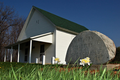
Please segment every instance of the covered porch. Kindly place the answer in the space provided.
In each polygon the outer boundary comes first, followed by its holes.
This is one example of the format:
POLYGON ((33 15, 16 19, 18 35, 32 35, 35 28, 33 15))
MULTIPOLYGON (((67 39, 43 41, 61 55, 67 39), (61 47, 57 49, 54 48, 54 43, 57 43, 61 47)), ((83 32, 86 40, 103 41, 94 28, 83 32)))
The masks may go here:
MULTIPOLYGON (((10 49, 11 49, 10 58, 10 62, 12 62, 12 57, 13 49, 18 50, 18 53, 17 62, 27 63, 25 62, 34 63, 42 63, 44 65, 46 63, 51 63, 50 60, 51 62, 51 57, 54 56, 54 47, 52 43, 53 43, 52 37, 53 37, 52 33, 50 33, 52 32, 48 33, 32 37, 29 38, 21 41, 19 41, 13 44, 9 45, 5 47, 7 49, 5 50, 10 49)), ((4 62, 6 62, 6 51, 4 57, 4 62)))

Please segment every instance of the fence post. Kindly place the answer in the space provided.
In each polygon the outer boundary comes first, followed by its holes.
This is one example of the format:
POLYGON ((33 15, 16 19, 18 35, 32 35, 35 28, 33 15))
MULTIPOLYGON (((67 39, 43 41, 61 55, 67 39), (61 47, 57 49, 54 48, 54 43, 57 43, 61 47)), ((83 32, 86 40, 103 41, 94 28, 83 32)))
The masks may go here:
POLYGON ((38 63, 38 58, 36 58, 36 63, 38 63))
POLYGON ((55 57, 52 57, 52 62, 50 63, 54 64, 54 61, 55 57))
POLYGON ((5 63, 6 61, 6 48, 5 50, 4 61, 5 63))
POLYGON ((45 65, 45 55, 43 55, 42 65, 45 65))
POLYGON ((12 58, 13 50, 13 46, 11 46, 11 51, 10 58, 10 62, 12 62, 12 58))

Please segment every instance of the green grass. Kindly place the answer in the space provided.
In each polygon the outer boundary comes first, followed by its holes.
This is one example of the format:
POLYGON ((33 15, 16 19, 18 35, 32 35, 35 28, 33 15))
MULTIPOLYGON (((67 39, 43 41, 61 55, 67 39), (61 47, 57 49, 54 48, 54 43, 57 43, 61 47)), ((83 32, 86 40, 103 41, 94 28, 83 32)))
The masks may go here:
MULTIPOLYGON (((67 68, 69 67, 66 67, 66 71, 59 72, 59 70, 60 68, 58 67, 62 65, 49 65, 35 64, 23 63, 11 62, 13 63, 7 62, 0 62, 0 80, 120 80, 120 77, 119 79, 117 75, 115 75, 111 76, 110 73, 111 75, 111 71, 106 72, 106 69, 102 70, 100 70, 100 73, 90 74, 89 73, 89 67, 90 66, 86 66, 81 69, 77 70, 73 70, 69 72, 68 73, 68 69, 67 68), (88 70, 88 73, 85 76, 84 71, 85 71, 88 70), (41 68, 43 68, 43 71, 41 71, 41 68), (52 69, 50 68, 53 67, 52 69), (57 67, 56 69, 54 68, 57 67), (88 67, 88 69, 86 68, 88 67)), ((118 72, 119 74, 119 71, 118 72)))

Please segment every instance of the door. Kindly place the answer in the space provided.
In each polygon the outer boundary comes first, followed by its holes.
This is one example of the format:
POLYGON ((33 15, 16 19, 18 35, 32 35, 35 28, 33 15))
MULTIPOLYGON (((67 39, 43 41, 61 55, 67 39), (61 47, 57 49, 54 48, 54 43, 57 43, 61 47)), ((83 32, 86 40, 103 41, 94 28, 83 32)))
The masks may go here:
POLYGON ((40 61, 44 60, 43 59, 43 55, 46 55, 44 53, 45 49, 45 45, 40 45, 40 61))
POLYGON ((26 61, 27 63, 28 57, 28 48, 25 49, 25 54, 24 61, 26 61))

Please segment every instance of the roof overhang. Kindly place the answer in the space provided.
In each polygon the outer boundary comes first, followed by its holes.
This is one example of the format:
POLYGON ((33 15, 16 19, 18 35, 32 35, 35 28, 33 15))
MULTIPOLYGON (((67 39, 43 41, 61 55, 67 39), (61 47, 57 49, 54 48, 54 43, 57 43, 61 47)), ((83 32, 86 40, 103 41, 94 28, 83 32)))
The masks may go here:
POLYGON ((57 29, 65 31, 76 35, 80 33, 78 33, 64 28, 62 28, 58 26, 56 26, 57 29))
POLYGON ((24 43, 30 40, 30 38, 20 41, 16 41, 18 42, 11 44, 7 46, 4 47, 9 49, 13 46, 17 46, 19 44, 24 43))
POLYGON ((39 35, 28 38, 21 41, 17 41, 17 42, 9 45, 4 48, 6 48, 10 49, 12 45, 13 46, 17 46, 19 44, 24 43, 31 40, 41 42, 48 43, 52 43, 52 39, 53 35, 52 37, 53 33, 51 32, 48 33, 39 35))
POLYGON ((52 43, 52 34, 54 33, 50 32, 51 33, 48 33, 36 36, 32 37, 29 38, 32 39, 34 41, 36 41, 48 43, 52 43))

